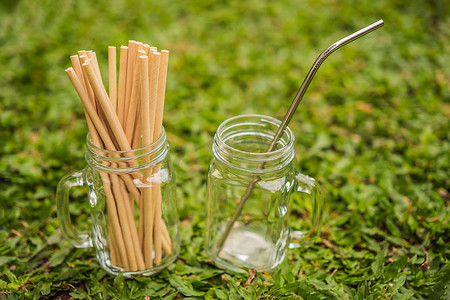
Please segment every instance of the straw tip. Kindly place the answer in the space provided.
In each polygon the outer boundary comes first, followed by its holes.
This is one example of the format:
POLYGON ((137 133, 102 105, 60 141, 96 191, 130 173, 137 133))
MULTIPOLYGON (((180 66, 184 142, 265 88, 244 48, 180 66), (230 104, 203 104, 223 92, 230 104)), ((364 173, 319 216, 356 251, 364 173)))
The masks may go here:
POLYGON ((368 26, 369 27, 376 29, 377 29, 384 26, 384 21, 381 19, 373 23, 368 26))

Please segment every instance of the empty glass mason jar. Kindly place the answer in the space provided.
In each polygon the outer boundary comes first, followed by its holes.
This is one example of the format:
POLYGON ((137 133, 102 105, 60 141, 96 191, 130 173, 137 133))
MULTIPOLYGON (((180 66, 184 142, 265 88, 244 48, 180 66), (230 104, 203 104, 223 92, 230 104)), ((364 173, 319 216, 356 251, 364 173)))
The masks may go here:
POLYGON ((164 129, 160 137, 152 144, 146 147, 129 151, 108 151, 95 146, 88 135, 86 159, 88 165, 84 170, 67 175, 59 182, 57 190, 57 207, 58 217, 63 235, 76 247, 95 247, 98 260, 102 268, 112 275, 122 274, 126 276, 140 275, 151 275, 165 268, 175 260, 179 252, 179 222, 177 214, 177 205, 174 174, 169 156, 169 147, 164 129), (88 233, 78 234, 71 224, 69 208, 69 189, 75 186, 84 186, 88 188, 89 193, 91 224, 92 230, 88 233))
POLYGON ((323 201, 320 187, 314 179, 296 171, 293 164, 294 156, 294 136, 289 128, 285 130, 273 152, 266 152, 281 122, 274 118, 261 115, 243 115, 228 119, 220 125, 215 135, 213 147, 213 159, 208 172, 207 197, 206 251, 217 266, 241 273, 246 268, 253 268, 260 271, 273 269, 283 261, 290 242, 291 233, 288 221, 290 211, 289 204, 291 196, 295 191, 299 192, 300 201, 307 201, 312 205, 309 228, 303 228, 295 233, 297 240, 296 247, 310 244, 320 229, 323 201))

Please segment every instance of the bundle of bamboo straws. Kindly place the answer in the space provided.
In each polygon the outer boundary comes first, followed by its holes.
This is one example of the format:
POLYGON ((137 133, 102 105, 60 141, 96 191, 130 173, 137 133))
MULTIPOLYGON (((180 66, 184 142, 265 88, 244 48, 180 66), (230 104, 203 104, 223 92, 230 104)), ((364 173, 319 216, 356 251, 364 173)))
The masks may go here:
MULTIPOLYGON (((120 58, 118 87, 117 82, 116 47, 108 47, 109 77, 109 97, 103 84, 95 52, 89 51, 81 51, 70 57, 72 64, 66 71, 82 102, 92 142, 98 148, 114 151, 128 151, 150 145, 162 135, 162 124, 169 52, 165 50, 158 52, 156 48, 136 41, 129 41, 128 46, 120 47, 120 58)), ((100 173, 106 198, 107 222, 111 263, 122 268, 126 271, 137 271, 146 270, 160 264, 163 256, 172 254, 172 243, 166 225, 161 216, 161 192, 160 181, 154 180, 150 183, 150 178, 158 176, 159 166, 145 168, 143 173, 137 172, 130 174, 100 173), (138 189, 133 182, 137 177, 148 187, 138 189), (134 210, 139 212, 139 221, 135 220, 134 210)), ((138 161, 125 162, 130 167, 137 167, 138 161)), ((146 157, 144 163, 149 162, 152 157, 146 157)))

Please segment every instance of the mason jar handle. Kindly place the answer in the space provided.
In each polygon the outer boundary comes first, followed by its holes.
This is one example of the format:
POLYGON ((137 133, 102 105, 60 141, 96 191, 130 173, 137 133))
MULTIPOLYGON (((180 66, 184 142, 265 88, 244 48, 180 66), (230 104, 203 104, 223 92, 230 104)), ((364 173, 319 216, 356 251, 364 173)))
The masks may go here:
POLYGON ((71 242, 74 247, 81 248, 86 248, 92 246, 92 241, 90 236, 88 233, 84 233, 78 234, 76 230, 73 228, 70 216, 69 207, 69 192, 72 187, 85 186, 84 174, 84 170, 82 171, 77 171, 69 174, 62 178, 58 184, 57 189, 56 199, 57 207, 57 214, 63 236, 71 242))
POLYGON ((297 184, 297 192, 304 193, 308 195, 311 201, 312 208, 311 221, 311 228, 307 231, 297 231, 291 230, 290 235, 291 243, 290 241, 289 248, 298 248, 304 246, 310 245, 314 242, 314 238, 319 234, 321 226, 322 221, 323 203, 324 201, 321 187, 317 181, 313 178, 309 176, 299 173, 296 174, 297 184))

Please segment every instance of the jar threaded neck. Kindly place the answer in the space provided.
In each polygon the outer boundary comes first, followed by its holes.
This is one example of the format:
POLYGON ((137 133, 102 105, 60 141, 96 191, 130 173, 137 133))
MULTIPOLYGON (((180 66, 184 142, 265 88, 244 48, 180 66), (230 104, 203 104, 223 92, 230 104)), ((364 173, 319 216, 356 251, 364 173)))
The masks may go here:
POLYGON ((104 171, 109 171, 124 172, 141 170, 161 163, 167 156, 169 151, 169 146, 167 142, 167 136, 163 127, 160 137, 151 144, 147 146, 126 151, 116 151, 99 148, 93 144, 89 134, 87 135, 86 152, 86 160, 90 166, 96 169, 104 171))
POLYGON ((213 153, 216 160, 230 167, 243 171, 257 173, 263 173, 282 169, 294 159, 294 136, 289 128, 285 130, 277 144, 274 151, 266 152, 281 122, 274 118, 261 115, 241 115, 229 119, 223 122, 219 127, 214 138, 213 153))

